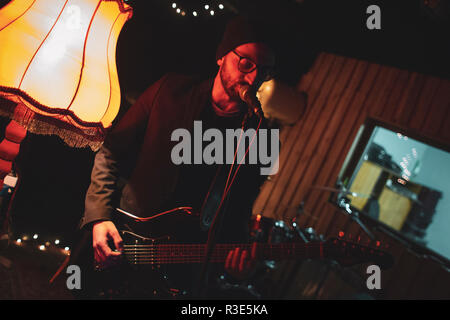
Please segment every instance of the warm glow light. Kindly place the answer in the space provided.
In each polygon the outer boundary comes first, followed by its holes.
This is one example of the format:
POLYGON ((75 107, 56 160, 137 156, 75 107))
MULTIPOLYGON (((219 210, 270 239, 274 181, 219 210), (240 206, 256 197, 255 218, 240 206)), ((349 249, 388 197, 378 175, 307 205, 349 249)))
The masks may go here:
POLYGON ((71 249, 69 247, 65 247, 64 249, 65 251, 69 251, 71 249))
POLYGON ((283 124, 292 125, 302 116, 306 108, 306 96, 305 94, 286 84, 279 80, 272 79, 263 83, 257 92, 257 96, 261 104, 264 115, 268 118, 276 119, 283 124))
POLYGON ((57 246, 60 242, 60 240, 56 239, 55 242, 55 243, 57 246))
POLYGON ((185 16, 186 12, 185 14, 185 11, 182 11, 181 14, 183 16, 185 16))
POLYGON ((176 12, 179 13, 181 12, 181 9, 177 8, 176 12))
POLYGON ((15 241, 20 244, 22 242, 22 238, 21 240, 20 238, 15 241))
POLYGON ((44 245, 40 245, 39 248, 42 252, 43 251, 45 250, 45 246, 44 245))
POLYGON ((221 4, 219 4, 219 8, 222 9, 224 9, 224 6, 221 4))
POLYGON ((209 9, 209 5, 205 5, 204 7, 207 11, 209 9))
POLYGON ((210 13, 213 17, 214 14, 214 11, 212 10, 211 9, 210 13))
MULTIPOLYGON (((44 0, 37 1, 27 0, 11 2, 0 10, 0 95, 17 103, 25 116, 15 120, 34 133, 43 134, 58 134, 67 143, 72 146, 81 147, 88 145, 95 150, 100 146, 105 134, 105 128, 109 127, 119 111, 120 103, 120 90, 115 60, 115 55, 117 39, 124 24, 132 15, 132 8, 121 0, 102 1, 98 0, 76 0, 66 1, 44 0)), ((13 110, 1 107, 1 115, 13 116, 13 110)))
POLYGON ((176 3, 172 3, 172 8, 176 8, 177 7, 176 3))
POLYGON ((197 16, 197 12, 195 10, 193 13, 194 16, 197 16))
POLYGON ((38 238, 38 234, 34 234, 33 237, 33 239, 37 239, 38 238))

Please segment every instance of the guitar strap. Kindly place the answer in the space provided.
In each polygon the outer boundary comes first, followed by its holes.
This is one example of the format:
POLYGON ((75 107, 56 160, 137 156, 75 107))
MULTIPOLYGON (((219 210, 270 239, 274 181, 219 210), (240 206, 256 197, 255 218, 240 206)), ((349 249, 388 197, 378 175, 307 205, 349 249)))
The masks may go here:
MULTIPOLYGON (((226 191, 226 184, 229 177, 233 177, 238 168, 235 162, 233 166, 229 164, 223 165, 223 164, 218 166, 215 176, 211 184, 203 202, 200 212, 201 216, 201 227, 203 231, 207 231, 210 227, 214 219, 216 213, 221 203, 223 197, 226 191)), ((248 119, 248 114, 246 114, 242 120, 242 131, 248 119)), ((228 200, 228 196, 227 194, 225 201, 221 210, 225 210, 224 207, 226 207, 228 200)), ((235 159, 236 163, 241 159, 235 159)))
MULTIPOLYGON (((201 217, 201 229, 206 232, 210 227, 213 220, 218 207, 219 207, 223 194, 225 191, 225 186, 229 171, 229 165, 219 165, 204 200, 200 211, 201 217)), ((232 170, 235 171, 236 167, 235 165, 232 170)), ((228 198, 224 201, 228 201, 228 198)), ((232 176, 234 173, 232 171, 232 176)))
MULTIPOLYGON (((195 291, 197 295, 203 296, 207 290, 207 286, 209 275, 209 259, 219 234, 227 207, 231 188, 240 165, 236 165, 235 161, 239 162, 245 159, 236 159, 236 153, 235 154, 234 164, 227 166, 220 166, 208 193, 202 206, 202 224, 209 223, 208 227, 209 231, 206 251, 207 250, 200 275, 200 280, 195 291), (221 170, 225 167, 230 169, 226 170, 221 170), (233 178, 229 180, 231 176, 233 178)), ((243 131, 248 118, 248 114, 246 114, 242 121, 242 129, 243 131)), ((241 142, 242 135, 241 133, 235 153, 241 142)))

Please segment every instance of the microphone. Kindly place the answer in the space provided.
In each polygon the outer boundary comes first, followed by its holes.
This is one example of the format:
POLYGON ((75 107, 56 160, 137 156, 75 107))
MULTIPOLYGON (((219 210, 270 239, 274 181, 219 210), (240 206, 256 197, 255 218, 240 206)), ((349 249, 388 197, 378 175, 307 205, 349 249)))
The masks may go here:
POLYGON ((245 85, 241 86, 239 91, 239 95, 242 101, 243 101, 250 107, 254 114, 255 114, 259 117, 263 117, 263 113, 260 102, 259 101, 256 96, 256 93, 252 90, 251 90, 249 86, 245 85))

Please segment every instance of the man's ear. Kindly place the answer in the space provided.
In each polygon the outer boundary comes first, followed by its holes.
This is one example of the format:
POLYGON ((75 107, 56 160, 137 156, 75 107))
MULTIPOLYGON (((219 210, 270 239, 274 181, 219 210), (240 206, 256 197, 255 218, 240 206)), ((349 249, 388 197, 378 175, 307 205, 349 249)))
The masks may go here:
POLYGON ((224 57, 221 58, 217 60, 217 65, 220 66, 222 65, 224 58, 224 57))

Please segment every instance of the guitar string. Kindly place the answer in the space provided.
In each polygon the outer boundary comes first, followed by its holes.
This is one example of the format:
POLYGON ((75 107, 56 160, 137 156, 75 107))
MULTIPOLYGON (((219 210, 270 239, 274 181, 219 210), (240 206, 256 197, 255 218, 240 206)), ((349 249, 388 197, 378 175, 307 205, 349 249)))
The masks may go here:
MULTIPOLYGON (((173 251, 169 254, 161 254, 165 251, 158 250, 158 248, 154 248, 150 250, 138 252, 133 249, 128 249, 127 255, 129 256, 129 260, 137 262, 141 264, 148 262, 152 264, 165 263, 178 263, 197 262, 201 262, 205 252, 195 252, 191 250, 184 250, 185 254, 178 255, 173 253, 173 251)), ((297 254, 307 252, 310 248, 315 249, 320 243, 316 244, 309 244, 309 246, 305 246, 295 247, 295 245, 289 244, 279 244, 275 247, 268 247, 258 250, 263 254, 270 254, 272 259, 284 258, 292 254, 297 254), (287 246, 290 250, 285 251, 287 246)), ((212 257, 211 256, 212 261, 223 262, 225 259, 226 255, 229 251, 227 246, 214 251, 212 257)), ((368 252, 372 255, 376 254, 377 250, 368 247, 368 252)), ((381 257, 384 255, 380 252, 377 252, 381 257)), ((323 254, 319 254, 319 256, 323 256, 323 254)))
MULTIPOLYGON (((152 264, 175 263, 200 263, 205 254, 205 244, 159 244, 155 245, 151 244, 145 245, 133 244, 135 245, 125 245, 124 252, 132 264, 152 264)), ((283 258, 292 254, 297 254, 307 252, 311 249, 315 249, 324 246, 322 242, 305 244, 299 243, 257 244, 258 254, 263 255, 267 254, 272 255, 272 259, 283 258)), ((223 262, 229 250, 238 247, 242 249, 250 249, 254 244, 218 244, 216 248, 212 253, 211 262, 223 262)), ((342 244, 341 247, 350 247, 354 250, 356 249, 362 252, 366 251, 373 256, 376 254, 383 258, 383 252, 373 248, 355 244, 343 242, 340 240, 342 244)), ((319 256, 323 256, 323 250, 319 256)))
MULTIPOLYGON (((128 259, 131 263, 135 262, 139 262, 139 264, 147 262, 155 264, 170 263, 181 263, 198 262, 202 262, 203 255, 199 256, 156 256, 150 255, 152 256, 141 256, 135 257, 133 256, 128 259)), ((211 262, 221 262, 225 261, 225 255, 215 255, 211 257, 211 262)), ((270 260, 285 259, 283 258, 289 257, 290 254, 282 254, 272 256, 270 260)), ((382 254, 378 257, 382 258, 383 256, 382 254)), ((296 253, 301 253, 299 252, 293 252, 296 253)), ((370 255, 374 256, 373 254, 370 255)))
MULTIPOLYGON (((133 260, 133 258, 138 259, 145 258, 150 259, 153 261, 164 261, 168 260, 187 261, 194 260, 198 261, 198 258, 204 257, 204 245, 199 245, 195 251, 191 248, 187 249, 184 247, 178 247, 185 250, 179 250, 179 251, 173 250, 173 246, 170 247, 165 250, 160 250, 162 249, 157 247, 149 248, 143 248, 139 251, 135 250, 134 248, 126 249, 125 253, 133 260), (181 255, 177 253, 181 251, 181 255), (172 250, 166 250, 171 248, 172 250)), ((282 258, 294 253, 296 254, 306 252, 310 249, 321 245, 317 244, 306 246, 299 246, 295 244, 278 244, 276 245, 266 246, 258 248, 258 253, 264 255, 270 254, 274 258, 282 258)), ((230 244, 225 246, 222 246, 213 251, 212 258, 224 260, 229 251, 230 244)), ((241 247, 250 247, 248 244, 241 247)))

